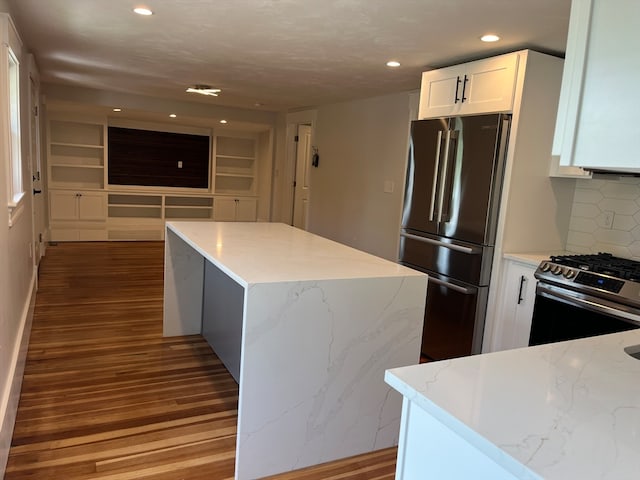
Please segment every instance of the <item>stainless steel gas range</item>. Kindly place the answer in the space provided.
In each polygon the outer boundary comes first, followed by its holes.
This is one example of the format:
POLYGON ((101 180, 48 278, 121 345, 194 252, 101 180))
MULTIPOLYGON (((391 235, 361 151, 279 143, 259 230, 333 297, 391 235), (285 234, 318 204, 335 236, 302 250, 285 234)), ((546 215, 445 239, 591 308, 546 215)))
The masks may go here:
POLYGON ((540 264, 535 274, 538 281, 529 345, 533 345, 573 339, 640 328, 640 262, 621 258, 605 253, 589 255, 577 255, 553 256, 540 264))

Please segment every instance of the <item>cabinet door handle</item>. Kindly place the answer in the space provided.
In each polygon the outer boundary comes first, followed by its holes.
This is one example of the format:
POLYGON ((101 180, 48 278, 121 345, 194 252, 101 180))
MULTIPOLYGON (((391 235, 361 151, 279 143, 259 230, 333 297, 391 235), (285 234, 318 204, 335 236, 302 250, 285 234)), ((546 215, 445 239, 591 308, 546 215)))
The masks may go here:
POLYGON ((36 189, 34 187, 33 192, 34 195, 38 194, 41 194, 42 192, 42 190, 36 189))
POLYGON ((463 102, 468 99, 465 96, 467 83, 469 80, 466 74, 464 75, 464 79, 462 93, 461 103, 465 103, 463 102))
POLYGON ((518 296, 518 300, 517 304, 520 305, 524 299, 522 295, 525 282, 527 281, 527 279, 523 274, 520 279, 520 283, 518 296))
MULTIPOLYGON (((459 103, 457 102, 461 100, 458 98, 458 94, 461 81, 462 82, 459 76, 457 76, 456 84, 456 88, 455 95, 454 104, 459 103)), ((464 96, 464 93, 463 94, 464 96)))

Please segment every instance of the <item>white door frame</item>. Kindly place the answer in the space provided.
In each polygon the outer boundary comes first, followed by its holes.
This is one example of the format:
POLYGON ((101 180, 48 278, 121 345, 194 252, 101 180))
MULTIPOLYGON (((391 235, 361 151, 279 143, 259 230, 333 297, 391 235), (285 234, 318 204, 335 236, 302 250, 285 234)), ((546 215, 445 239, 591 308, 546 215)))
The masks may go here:
MULTIPOLYGON (((304 110, 306 111, 295 112, 287 114, 286 121, 286 159, 284 171, 283 193, 282 194, 283 205, 281 218, 291 225, 293 217, 294 195, 294 186, 297 150, 295 140, 295 135, 297 135, 298 125, 311 125, 311 144, 315 145, 315 130, 317 110, 304 110)), ((309 218, 307 218, 307 228, 309 224, 309 218)))
POLYGON ((28 109, 29 113, 28 126, 28 141, 30 181, 28 189, 28 194, 32 195, 32 233, 34 266, 38 266, 40 259, 44 254, 45 248, 45 238, 46 231, 44 179, 41 146, 41 123, 40 80, 39 73, 34 56, 30 54, 28 58, 28 109))
POLYGON ((291 225, 306 230, 308 229, 308 211, 310 196, 310 176, 312 164, 311 126, 306 124, 298 124, 298 130, 295 138, 296 150, 296 161, 294 173, 293 192, 293 204, 291 225))

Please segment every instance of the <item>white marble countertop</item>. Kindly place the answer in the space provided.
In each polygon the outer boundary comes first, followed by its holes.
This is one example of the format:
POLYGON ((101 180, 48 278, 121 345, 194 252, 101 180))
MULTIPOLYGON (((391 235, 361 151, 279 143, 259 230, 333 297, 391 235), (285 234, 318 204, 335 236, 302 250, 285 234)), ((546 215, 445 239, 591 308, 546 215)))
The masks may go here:
POLYGON ((550 252, 512 252, 503 254, 503 258, 517 261, 533 266, 537 267, 542 261, 549 259, 551 255, 567 255, 572 253, 564 251, 552 251, 550 252))
POLYGON ((337 279, 424 276, 423 273, 327 239, 281 223, 231 222, 181 222, 167 222, 166 226, 207 259, 243 286, 259 283, 337 279))
POLYGON ((640 330, 584 339, 487 354, 388 370, 384 379, 393 387, 511 472, 518 478, 559 480, 574 479, 636 479, 640 468, 640 362, 626 354, 622 348, 640 343, 640 330))

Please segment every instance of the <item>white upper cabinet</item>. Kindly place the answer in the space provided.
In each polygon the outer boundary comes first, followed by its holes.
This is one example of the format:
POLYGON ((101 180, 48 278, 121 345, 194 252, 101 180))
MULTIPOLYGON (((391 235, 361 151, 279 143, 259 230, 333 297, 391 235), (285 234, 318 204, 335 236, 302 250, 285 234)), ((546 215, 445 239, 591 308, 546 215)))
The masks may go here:
POLYGON ((517 74, 518 54, 513 53, 422 73, 422 79, 419 112, 419 119, 436 118, 446 116, 479 114, 484 113, 507 112, 512 110, 517 74))
POLYGON ((560 165, 617 171, 640 173, 640 162, 635 143, 638 132, 637 117, 640 110, 640 91, 637 87, 637 78, 640 71, 640 57, 637 53, 637 46, 640 39, 640 2, 634 1, 613 2, 604 0, 573 0, 572 5, 565 64, 552 154, 560 156, 560 165))

